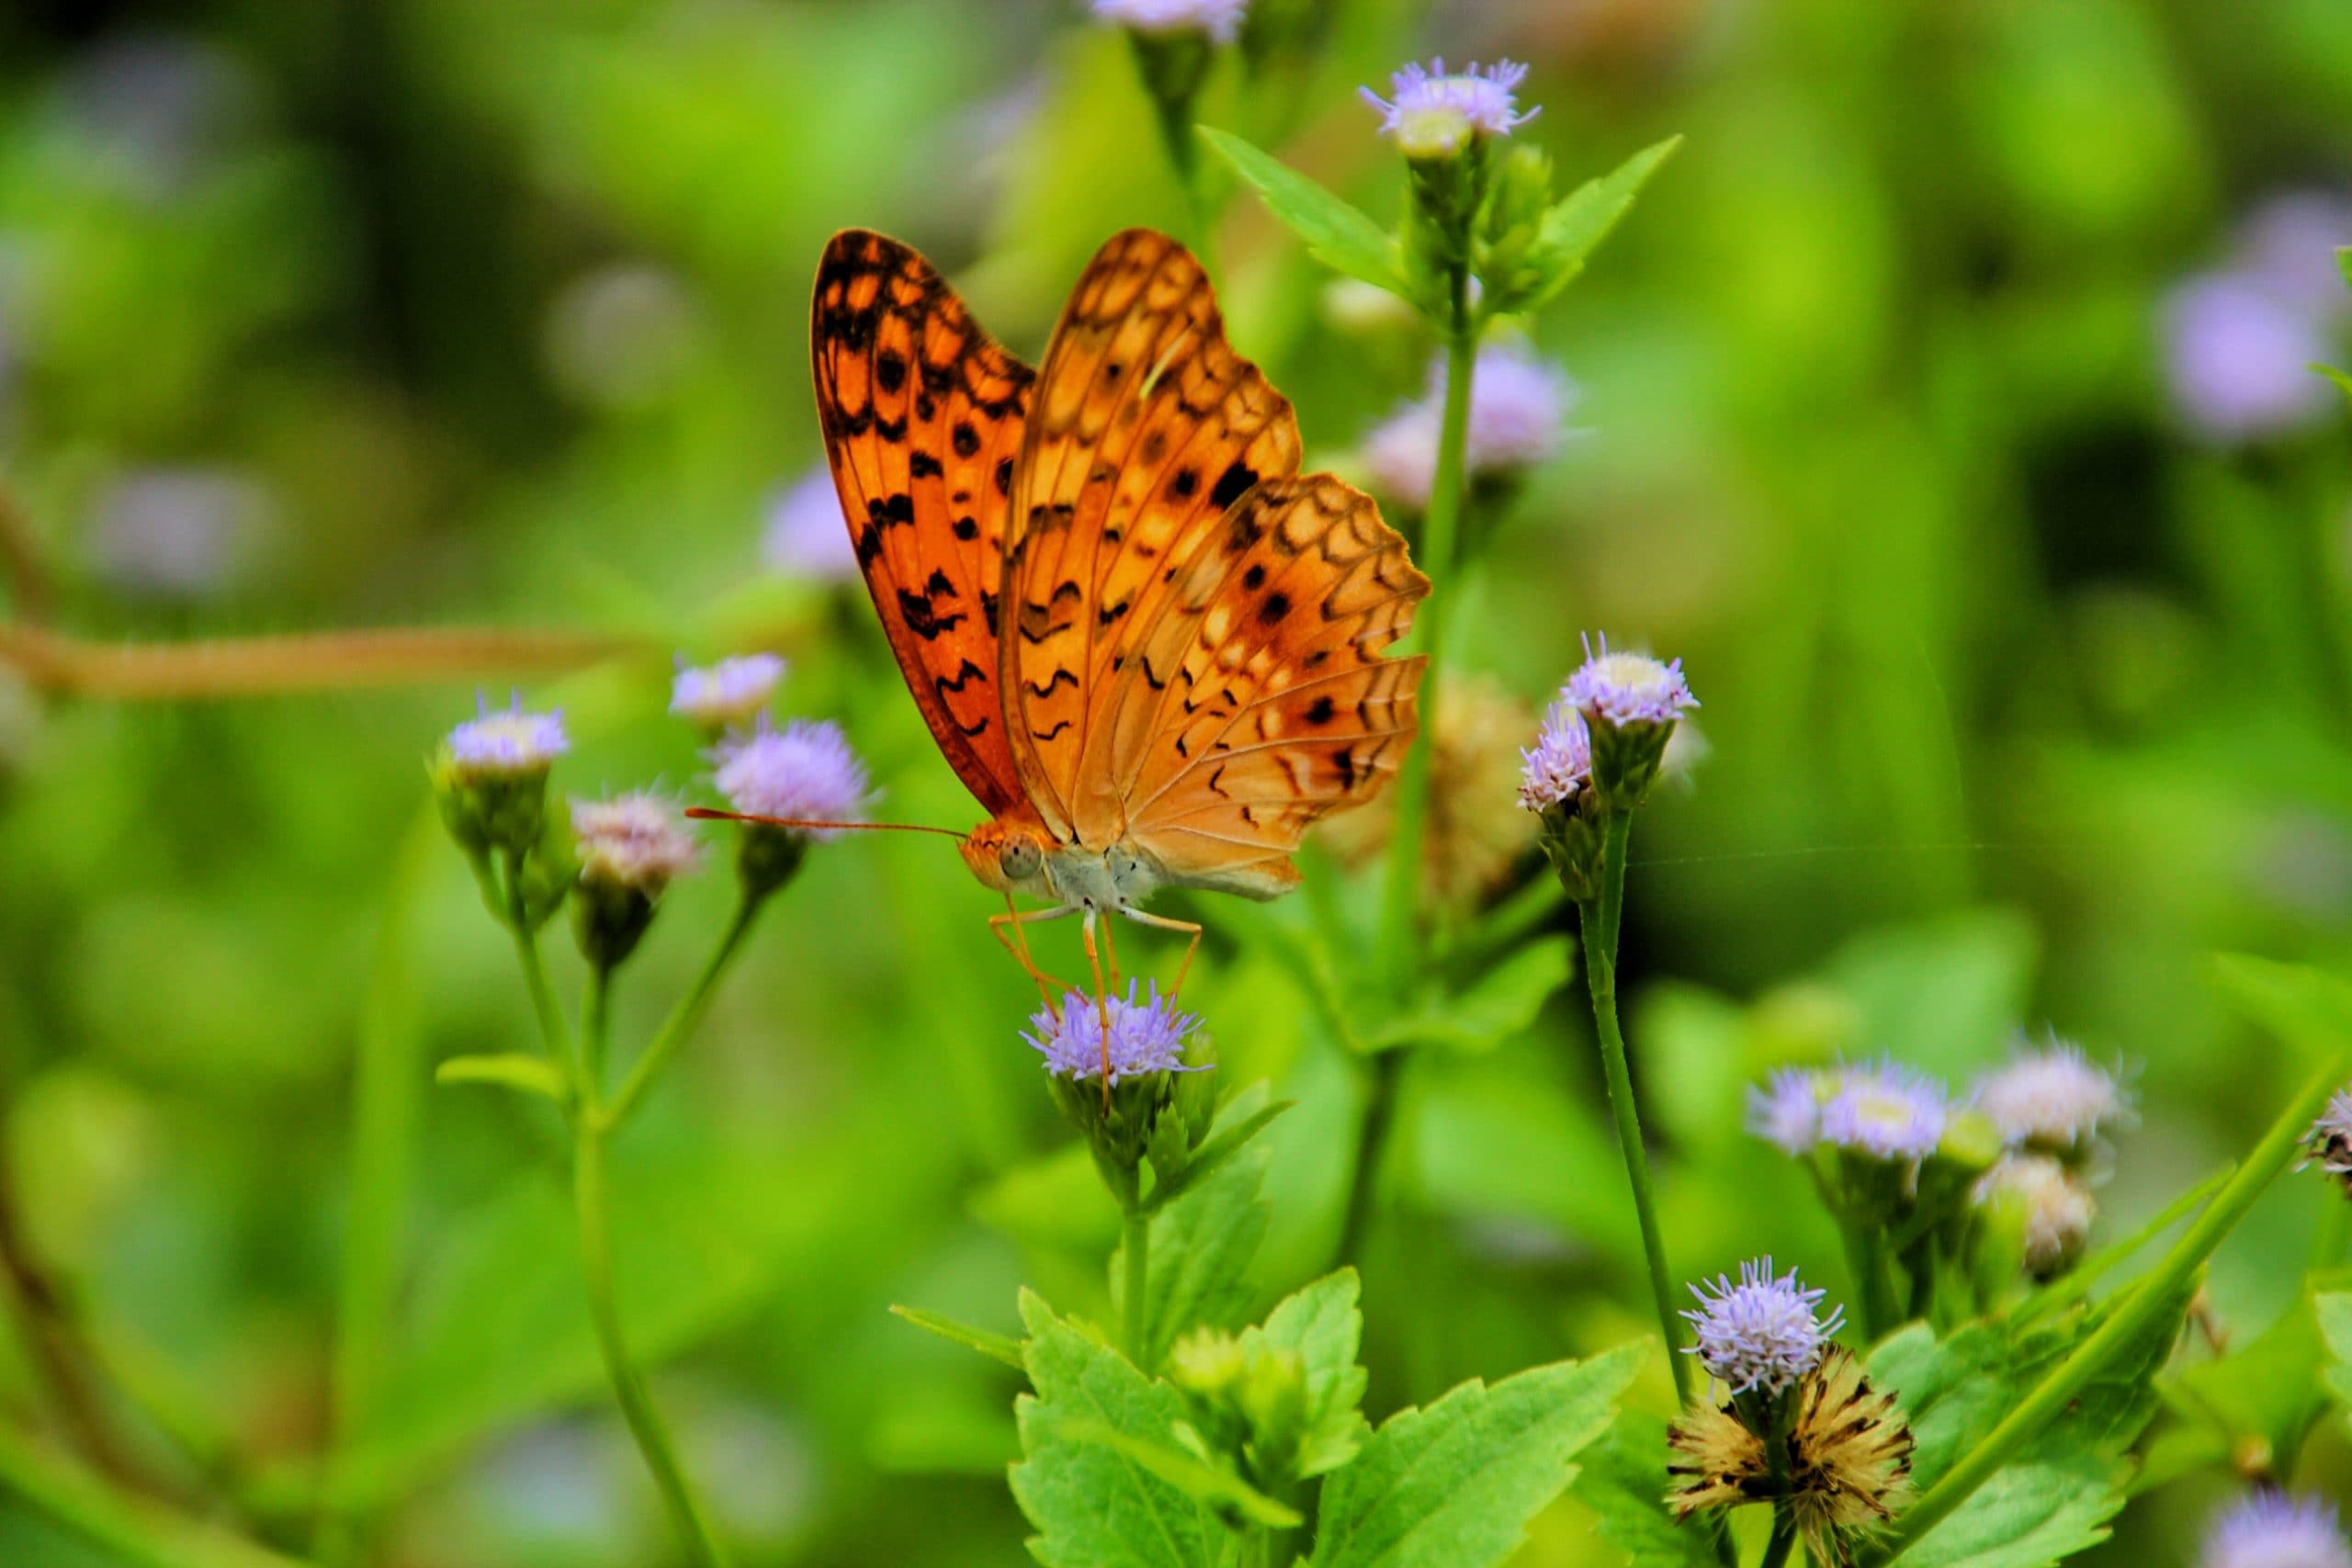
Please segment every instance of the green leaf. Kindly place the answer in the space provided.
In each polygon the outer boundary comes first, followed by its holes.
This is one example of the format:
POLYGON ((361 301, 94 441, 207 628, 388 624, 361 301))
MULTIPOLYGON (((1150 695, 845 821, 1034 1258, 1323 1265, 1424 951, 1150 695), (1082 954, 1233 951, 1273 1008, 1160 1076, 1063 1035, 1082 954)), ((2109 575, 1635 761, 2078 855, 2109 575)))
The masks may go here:
MULTIPOLYGON (((2125 1454, 2154 1411, 2154 1380, 2170 1353, 2199 1278, 2195 1269, 2173 1286, 2168 1302, 2136 1339, 2129 1341, 2048 1427, 1901 1556, 1913 1568, 2042 1568, 2107 1540, 2109 1521, 2122 1506, 2131 1467, 2125 1454)), ((1896 1395, 1915 1432, 1914 1481, 1928 1489, 2103 1322, 2104 1314, 2087 1314, 2057 1328, 2019 1333, 1998 1321, 1971 1324, 1939 1344, 1924 1325, 1915 1325, 1883 1342, 1869 1359, 1872 1381, 1896 1395)))
POLYGON ((2310 369, 2332 381, 2348 395, 2352 395, 2352 375, 2327 365, 2315 363, 2309 366, 2310 369))
POLYGON ((1156 1212, 1212 1176, 1240 1151, 1274 1119, 1294 1107, 1295 1101, 1285 1100, 1265 1105, 1236 1122, 1229 1114, 1219 1119, 1218 1129, 1200 1145, 1176 1177, 1153 1190, 1147 1202, 1156 1212))
POLYGON ((1485 1051, 1531 1026, 1550 997, 1567 984, 1574 973, 1573 943, 1566 936, 1551 936, 1529 942, 1496 964, 1459 994, 1425 1003, 1415 1011, 1370 1033, 1363 1048, 1375 1051, 1423 1043, 1441 1044, 1465 1051, 1485 1051))
POLYGON ((925 1309, 893 1303, 888 1312, 917 1327, 960 1345, 1018 1370, 1026 1370, 1021 1342, 1012 1337, 971 1325, 925 1309))
POLYGON ((1544 215, 1540 235, 1529 254, 1529 265, 1538 279, 1531 288, 1500 308, 1515 312, 1536 309, 1559 292, 1580 273, 1588 258, 1628 211, 1643 186, 1682 142, 1676 135, 1639 152, 1608 174, 1585 183, 1555 205, 1544 215))
POLYGON ((491 1084, 543 1096, 560 1104, 569 1100, 569 1087, 558 1066, 542 1056, 515 1053, 453 1056, 441 1062, 435 1070, 435 1081, 444 1085, 491 1084))
POLYGON ((2352 1292, 2331 1292, 2318 1295, 2313 1303, 2315 1327, 2331 1359, 2322 1376, 2326 1388, 2340 1403, 2352 1409, 2352 1292))
POLYGON ((1199 1501, 1228 1509, 1251 1523, 1280 1529, 1293 1529, 1304 1523, 1303 1517, 1294 1509, 1261 1493, 1238 1476, 1172 1444, 1125 1434, 1099 1422, 1071 1419, 1057 1429, 1059 1436, 1069 1440, 1100 1444, 1126 1458, 1199 1501))
POLYGON ((1359 1410, 1369 1376, 1357 1360, 1362 1328, 1358 1277, 1352 1268, 1344 1268, 1300 1289, 1277 1305, 1261 1325, 1244 1332, 1245 1348, 1253 1337, 1275 1348, 1297 1352, 1305 1369, 1306 1400, 1306 1428, 1297 1473, 1303 1479, 1338 1469, 1353 1459, 1369 1429, 1359 1410))
POLYGON ((1028 1542, 1033 1554, 1049 1568, 1214 1568, 1227 1535, 1214 1513, 1195 1497, 1133 1456, 1102 1440, 1104 1432, 1162 1446, 1186 1414, 1182 1396, 1166 1383, 1148 1381, 1123 1357, 1057 1316, 1041 1298, 1023 1291, 1020 1309, 1029 1333, 1023 1359, 1035 1393, 1016 1399, 1014 1411, 1025 1458, 1010 1471, 1013 1496, 1039 1533, 1028 1542))
POLYGON ((1244 140, 1204 125, 1196 131, 1259 195, 1270 211, 1306 243, 1311 255, 1338 272, 1374 285, 1410 301, 1415 295, 1400 265, 1393 237, 1374 220, 1334 193, 1244 140))
POLYGON ((1524 1371, 1490 1386, 1476 1380, 1462 1384, 1425 1409, 1405 1409, 1378 1429, 1353 1461, 1325 1481, 1312 1562, 1316 1568, 1478 1568, 1504 1561, 1522 1540, 1527 1523, 1568 1483, 1573 1456, 1609 1427, 1616 1400, 1629 1382, 1640 1359, 1637 1348, 1626 1347, 1584 1362, 1561 1362, 1524 1371))
MULTIPOLYGON (((2312 1382, 2312 1369, 2328 1364, 2317 1304, 2352 1281, 2352 1271, 2335 1269, 2309 1278, 2295 1304, 2262 1335, 2222 1359, 2189 1365, 2158 1388, 2167 1405, 2186 1419, 2217 1429, 2231 1448, 2243 1439, 2257 1438, 2267 1447, 2279 1473, 2290 1474, 2304 1438, 2325 1406, 2327 1395, 2312 1382)), ((2345 1371, 2339 1364, 2323 1373, 2329 1389, 2341 1393, 2336 1382, 2345 1371)))
MULTIPOLYGON (((1252 1140, 1219 1161, 1214 1172, 1158 1210, 1149 1220, 1144 1364, 1157 1369, 1176 1337, 1202 1323, 1232 1327, 1249 1303, 1250 1292, 1244 1276, 1268 1228, 1269 1210, 1260 1194, 1268 1162, 1267 1145, 1252 1140)), ((1211 1143, 1264 1116, 1267 1089, 1259 1083, 1242 1091, 1224 1111, 1211 1143)), ((1125 1242, 1114 1252, 1110 1265, 1114 1312, 1124 1314, 1125 1242)))
POLYGON ((1706 1531, 1692 1524, 1677 1525, 1662 1501, 1668 1490, 1666 1423, 1645 1412, 1628 1411, 1622 1414, 1604 1439, 1585 1453, 1571 1491, 1595 1515, 1600 1534, 1628 1555, 1635 1568, 1719 1568, 1706 1531))

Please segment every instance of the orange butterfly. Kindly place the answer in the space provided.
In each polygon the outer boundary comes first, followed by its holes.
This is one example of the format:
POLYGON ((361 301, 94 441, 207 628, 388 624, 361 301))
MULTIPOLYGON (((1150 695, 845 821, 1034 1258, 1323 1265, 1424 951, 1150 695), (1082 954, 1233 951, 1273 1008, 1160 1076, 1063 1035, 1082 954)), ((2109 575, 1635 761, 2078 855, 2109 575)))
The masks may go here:
POLYGON ((844 231, 828 245, 815 281, 811 339, 816 401, 856 556, 907 684, 947 761, 990 815, 960 846, 972 873, 1008 903, 990 928, 1053 1002, 1021 931, 1024 923, 1081 912, 1099 998, 1104 990, 1095 923, 1102 911, 1190 934, 1179 990, 1201 929, 1139 908, 1159 886, 1194 886, 1271 899, 1299 880, 1290 856, 1316 819, 1369 798, 1410 745, 1423 659, 1382 660, 1430 586, 1369 497, 1328 474, 1299 476, 1301 446, 1290 403, 1229 346, 1202 265, 1170 236, 1135 229, 1108 241, 1080 276, 1035 372, 994 344, 936 271, 914 250, 871 231, 844 231), (1016 892, 1051 900, 1048 909, 1018 910, 1016 892))

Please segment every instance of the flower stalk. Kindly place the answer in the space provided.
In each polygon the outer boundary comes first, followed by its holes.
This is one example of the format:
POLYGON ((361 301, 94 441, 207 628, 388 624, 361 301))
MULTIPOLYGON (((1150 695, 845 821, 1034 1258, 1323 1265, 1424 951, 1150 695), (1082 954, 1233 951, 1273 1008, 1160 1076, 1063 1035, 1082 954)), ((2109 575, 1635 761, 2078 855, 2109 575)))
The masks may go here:
POLYGON ((1610 1101, 1634 1205, 1653 1299, 1679 1401, 1687 1404, 1691 1395, 1690 1369, 1678 1350, 1679 1333, 1651 1179, 1618 1011, 1616 994, 1616 959, 1632 812, 1619 809, 1608 814, 1603 837, 1600 897, 1580 903, 1579 914, 1589 987, 1600 1041, 1610 1101))

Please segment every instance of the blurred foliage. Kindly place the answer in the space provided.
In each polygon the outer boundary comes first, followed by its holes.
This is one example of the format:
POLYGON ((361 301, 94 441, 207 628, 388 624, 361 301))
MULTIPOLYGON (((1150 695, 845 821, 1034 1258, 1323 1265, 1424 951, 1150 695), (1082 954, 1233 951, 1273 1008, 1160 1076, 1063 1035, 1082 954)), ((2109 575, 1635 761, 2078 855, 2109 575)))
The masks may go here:
MULTIPOLYGON (((1385 218, 1400 179, 1352 89, 1415 53, 1530 59, 1531 139, 1578 179, 1678 131, 1687 143, 1539 333, 1581 384, 1583 438, 1523 487, 1452 617, 1467 663, 1539 703, 1595 626, 1686 660, 1707 754, 1642 818, 1624 942, 1636 1073, 1653 1099, 1668 1236, 1694 1274, 1769 1250, 1838 1291, 1838 1250, 1793 1166, 1739 1129, 1741 1086, 1772 1065, 1884 1051, 1959 1079, 2044 1021, 2133 1066, 2143 1108, 2102 1197, 2119 1235, 2242 1147, 2302 1071, 2223 1008, 2200 964, 2217 947, 2341 966, 2352 941, 2352 452, 2341 403, 2223 439, 2183 409, 2165 332, 2173 290, 2239 253, 2252 215, 2282 191, 2352 201, 2352 10, 2333 0, 1467 1, 1332 0, 1321 51, 1254 82, 1220 75, 1204 110, 1385 218)), ((1033 355, 1081 260, 1116 226, 1182 221, 1124 43, 1066 5, 958 0, 12 6, 0 18, 0 470, 25 520, 11 603, 85 636, 144 639, 375 625, 503 624, 616 632, 646 650, 542 686, 580 739, 560 789, 697 779, 692 737, 662 716, 670 654, 771 646, 794 660, 785 705, 843 720, 900 820, 965 825, 975 814, 924 736, 855 585, 761 567, 766 510, 820 456, 806 389, 805 285, 825 236, 853 223, 899 233, 941 261, 1000 337, 1033 355)), ((303 1546, 319 1488, 361 1511, 394 1564, 646 1564, 671 1546, 604 1393, 559 1203, 556 1122, 503 1094, 429 1088, 430 1063, 523 1040, 526 1008, 457 856, 424 840, 421 757, 476 696, 453 682, 423 689, 150 706, 0 690, 0 1191, 137 1403, 106 1414, 173 1489, 210 1475, 265 1538, 303 1546), (356 1151, 372 1135, 403 1150, 381 1362, 334 1371, 356 1151), (320 1471, 335 1385, 375 1390, 344 1463, 320 1471)), ((1012 1561, 1023 1530, 1004 1484, 1016 1375, 887 1315, 909 1301, 1009 1334, 1017 1281, 1093 1315, 1117 1216, 1057 1122, 1017 1030, 1024 987, 981 928, 991 903, 935 840, 874 836, 817 853, 618 1158, 623 1294, 727 1530, 753 1562, 937 1567, 1012 1561)), ((1492 1010, 1504 1036, 1434 1042, 1411 1063, 1365 1289, 1372 1415, 1639 1334, 1639 1258, 1577 995, 1521 987, 1492 1010)), ((1236 1083, 1263 1077, 1297 1107, 1272 1130, 1261 1307, 1328 1267, 1362 1085, 1266 913, 1194 900, 1213 934, 1193 989, 1236 1083)), ((1328 276, 1244 195, 1227 206, 1217 253, 1235 340, 1295 400, 1314 464, 1333 464, 1423 378, 1428 343, 1332 310, 1328 276)), ((2264 1329, 2337 1345, 2341 1299, 2301 1291, 2322 1190, 2276 1190, 2214 1262, 2211 1307, 2259 1355, 2264 1329)), ((718 878, 680 886, 618 998, 622 1038, 642 1038, 724 915, 718 878)), ((2089 1562, 2140 1562, 2198 1528, 2217 1482, 2154 1490, 2089 1562)), ((1573 1503, 1540 1522, 1527 1563, 1613 1562, 1573 1503)), ((99 1561, 0 1502, 0 1560, 99 1561)), ((38 1412, 29 1346, 0 1354, 0 1402, 38 1412)), ((2305 1473, 2352 1477, 2333 1428, 2305 1473)), ((2250 1406, 2248 1431, 2307 1418, 2250 1406)))

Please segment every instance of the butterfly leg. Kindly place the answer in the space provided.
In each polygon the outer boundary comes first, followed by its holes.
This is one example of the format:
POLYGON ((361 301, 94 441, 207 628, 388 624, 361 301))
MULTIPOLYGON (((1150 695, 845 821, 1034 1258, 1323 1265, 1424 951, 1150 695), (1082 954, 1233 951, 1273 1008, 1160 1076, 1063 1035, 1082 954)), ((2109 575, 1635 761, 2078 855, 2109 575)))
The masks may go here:
POLYGON ((1110 1111, 1111 1067, 1111 1025, 1108 1009, 1108 993, 1097 938, 1098 917, 1096 911, 1091 908, 1085 911, 1082 928, 1084 947, 1092 973, 1102 1042, 1102 1083, 1104 1112, 1110 1111))
POLYGON ((1153 928, 1188 933, 1189 941, 1173 986, 1168 995, 1171 1007, 1180 996, 1204 933, 1202 924, 1151 914, 1143 910, 1129 908, 1123 912, 1138 923, 1153 928))
POLYGON ((1015 908, 1008 893, 1006 913, 989 917, 989 931, 1038 987, 1043 1003, 1049 1011, 1059 1013, 1053 987, 1058 987, 1065 993, 1072 987, 1042 971, 1034 961, 1025 940, 1024 928, 1030 924, 1062 918, 1075 912, 1066 906, 1051 909, 1021 911, 1015 908))
POLYGON ((1114 929, 1112 923, 1106 920, 1102 925, 1101 935, 1103 946, 1104 963, 1109 988, 1116 989, 1119 978, 1119 970, 1114 938, 1114 929))

